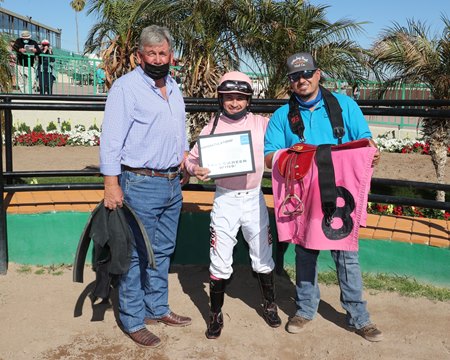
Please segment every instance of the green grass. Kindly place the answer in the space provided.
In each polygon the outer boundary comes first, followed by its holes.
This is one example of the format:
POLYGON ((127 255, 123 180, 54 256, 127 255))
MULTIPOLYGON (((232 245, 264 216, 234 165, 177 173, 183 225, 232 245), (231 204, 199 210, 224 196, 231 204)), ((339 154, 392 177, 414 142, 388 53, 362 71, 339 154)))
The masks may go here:
POLYGON ((70 269, 70 265, 61 264, 59 265, 53 265, 47 266, 37 265, 35 270, 33 272, 33 267, 29 265, 22 265, 16 270, 18 273, 25 274, 31 274, 32 272, 36 275, 43 275, 48 274, 56 276, 59 276, 63 274, 66 269, 70 269))
MULTIPOLYGON (((387 292, 395 292, 403 296, 416 298, 417 297, 423 297, 435 301, 440 301, 445 302, 450 301, 450 289, 438 287, 432 285, 420 283, 413 278, 402 276, 386 274, 379 274, 363 273, 364 289, 387 292)), ((330 271, 320 272, 318 278, 320 283, 326 285, 338 285, 337 275, 335 271, 331 270, 330 271)), ((286 270, 291 280, 295 281, 295 270, 292 268, 287 268, 286 270)), ((371 291, 371 294, 376 294, 376 292, 371 291)))
POLYGON ((51 177, 29 178, 22 178, 18 183, 35 184, 53 184, 70 183, 68 184, 77 183, 103 183, 103 177, 91 176, 78 176, 76 177, 51 177))
POLYGON ((27 265, 24 265, 20 266, 17 270, 18 273, 24 274, 28 274, 32 272, 32 270, 31 266, 27 265))

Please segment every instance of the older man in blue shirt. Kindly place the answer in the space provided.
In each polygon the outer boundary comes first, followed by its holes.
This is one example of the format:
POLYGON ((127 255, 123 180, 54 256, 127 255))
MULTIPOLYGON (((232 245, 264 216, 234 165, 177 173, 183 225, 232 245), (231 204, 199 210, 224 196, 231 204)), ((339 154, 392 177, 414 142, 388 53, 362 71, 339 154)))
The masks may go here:
POLYGON ((141 33, 138 52, 139 66, 131 72, 116 80, 109 92, 107 99, 100 143, 100 168, 104 178, 104 202, 106 207, 112 210, 122 206, 124 200, 133 208, 143 223, 151 241, 156 263, 156 269, 148 267, 146 250, 135 224, 129 223, 135 235, 135 243, 132 250, 130 266, 128 272, 121 277, 119 288, 119 317, 123 329, 138 345, 146 347, 155 347, 161 344, 161 340, 144 326, 158 321, 171 326, 185 326, 191 324, 191 319, 172 312, 168 304, 168 274, 171 256, 175 248, 177 228, 182 204, 181 185, 189 179, 183 168, 183 161, 189 149, 186 136, 185 123, 185 104, 177 84, 169 75, 169 68, 173 57, 172 40, 169 32, 166 28, 153 25, 144 29, 141 33), (183 181, 179 176, 180 172, 184 172, 183 181))

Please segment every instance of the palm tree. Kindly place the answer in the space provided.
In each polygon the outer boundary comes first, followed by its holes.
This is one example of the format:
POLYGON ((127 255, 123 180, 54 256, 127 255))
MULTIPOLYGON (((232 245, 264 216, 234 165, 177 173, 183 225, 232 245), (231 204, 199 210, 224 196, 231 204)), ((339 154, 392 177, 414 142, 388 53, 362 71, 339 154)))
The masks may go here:
POLYGON ((99 52, 104 64, 105 70, 105 85, 110 88, 115 79, 129 72, 135 68, 138 60, 136 54, 139 37, 142 29, 149 24, 160 24, 160 21, 153 21, 153 19, 160 19, 166 12, 168 2, 161 0, 153 0, 149 1, 139 0, 88 0, 89 6, 87 10, 88 14, 96 14, 100 21, 93 26, 89 32, 85 45, 85 51, 94 53, 99 52))
POLYGON ((79 37, 78 22, 77 13, 82 11, 83 10, 85 6, 86 0, 73 0, 70 2, 70 6, 74 9, 75 13, 76 28, 77 44, 77 53, 80 54, 79 41, 79 37))
POLYGON ((320 67, 329 76, 345 79, 350 82, 355 82, 362 79, 366 76, 364 56, 364 52, 355 42, 351 41, 351 36, 362 31, 362 26, 365 22, 358 23, 348 19, 342 19, 332 23, 326 20, 326 11, 329 6, 314 6, 302 0, 289 0, 281 2, 266 0, 255 1, 243 0, 249 5, 240 13, 235 26, 245 32, 241 38, 245 42, 240 45, 254 58, 254 62, 260 64, 260 69, 256 71, 267 73, 266 95, 271 98, 278 98, 286 95, 288 88, 286 78, 286 60, 288 56, 296 52, 303 51, 311 52, 317 60, 320 67))
POLYGON ((9 39, 4 35, 0 33, 0 92, 4 93, 8 93, 11 89, 11 84, 12 76, 10 64, 10 54, 8 49, 9 47, 9 39))
MULTIPOLYGON (((450 19, 442 14, 441 18, 444 24, 444 28, 441 36, 430 37, 426 24, 419 21, 408 20, 406 28, 394 22, 392 27, 385 30, 373 47, 373 64, 384 81, 386 88, 392 86, 408 83, 424 83, 429 87, 431 94, 434 99, 450 100, 450 19)), ((432 159, 436 172, 438 183, 444 183, 444 173, 447 160, 447 150, 450 143, 450 118, 424 118, 422 121, 424 138, 429 141, 432 159)), ((437 201, 445 201, 445 191, 438 191, 436 197, 437 201)))
MULTIPOLYGON (((239 52, 235 34, 232 30, 231 25, 233 17, 239 8, 239 1, 233 0, 212 1, 208 0, 179 0, 173 2, 164 23, 169 27, 176 41, 177 54, 183 61, 183 67, 182 74, 184 95, 189 97, 204 98, 216 97, 216 90, 218 82, 222 74, 229 70, 238 70, 240 65, 239 52)), ((209 120, 212 115, 208 113, 188 114, 188 123, 191 145, 195 142, 200 131, 209 120)))
MULTIPOLYGON (((313 7, 299 0, 291 0, 280 2, 264 0, 100 0, 89 0, 88 14, 95 13, 102 20, 91 29, 85 47, 87 51, 101 50, 106 69, 107 87, 116 78, 136 67, 135 51, 139 34, 143 27, 152 24, 163 25, 169 28, 175 39, 175 53, 183 62, 183 90, 185 96, 200 97, 215 97, 218 79, 226 71, 239 69, 241 64, 247 60, 259 65, 259 71, 268 74, 269 80, 266 87, 266 93, 271 97, 283 96, 287 89, 285 63, 287 56, 299 50, 312 51, 320 60, 320 66, 331 76, 342 76, 359 79, 363 75, 360 66, 363 51, 354 43, 346 39, 353 33, 361 30, 361 23, 354 23, 348 20, 330 23, 324 19, 326 7, 313 7)), ((196 135, 209 118, 209 114, 189 116, 189 125, 192 141, 196 141, 196 135)))

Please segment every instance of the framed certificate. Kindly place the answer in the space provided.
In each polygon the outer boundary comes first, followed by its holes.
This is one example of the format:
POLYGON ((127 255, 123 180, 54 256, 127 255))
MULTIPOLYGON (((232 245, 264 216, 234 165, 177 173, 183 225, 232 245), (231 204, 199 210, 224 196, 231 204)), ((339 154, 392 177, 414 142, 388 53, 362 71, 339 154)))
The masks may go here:
POLYGON ((199 136, 198 142, 200 166, 210 170, 209 178, 218 178, 241 175, 255 172, 255 167, 251 133, 250 131, 237 132, 199 136))

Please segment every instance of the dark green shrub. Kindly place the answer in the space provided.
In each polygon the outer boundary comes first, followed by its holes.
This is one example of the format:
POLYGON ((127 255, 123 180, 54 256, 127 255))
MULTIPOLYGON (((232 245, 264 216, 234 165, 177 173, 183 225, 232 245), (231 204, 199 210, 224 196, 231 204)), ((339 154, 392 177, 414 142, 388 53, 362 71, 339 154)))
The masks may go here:
POLYGON ((41 124, 37 124, 33 129, 32 131, 35 132, 44 132, 43 126, 41 124))
POLYGON ((61 130, 62 132, 66 132, 71 131, 71 126, 70 122, 67 121, 63 121, 61 125, 61 130))
POLYGON ((47 132, 57 130, 57 126, 56 126, 55 122, 51 121, 48 125, 46 129, 47 132))
POLYGON ((99 129, 96 124, 94 124, 90 126, 89 129, 90 130, 94 130, 99 131, 99 129))
POLYGON ((31 131, 30 127, 24 123, 20 123, 18 126, 17 131, 28 133, 32 132, 31 131))

